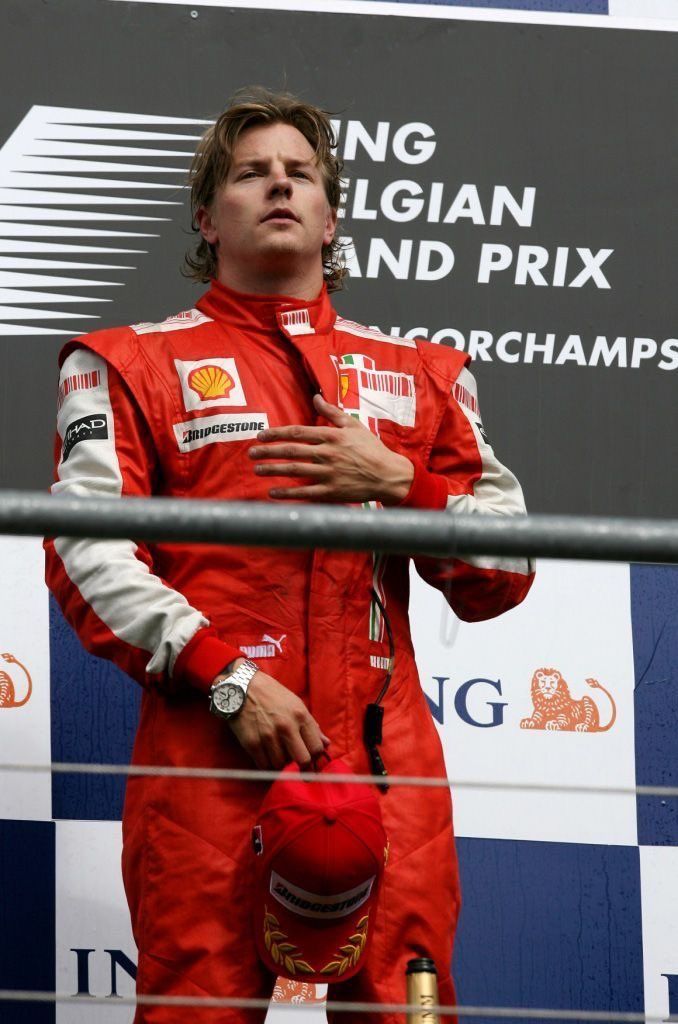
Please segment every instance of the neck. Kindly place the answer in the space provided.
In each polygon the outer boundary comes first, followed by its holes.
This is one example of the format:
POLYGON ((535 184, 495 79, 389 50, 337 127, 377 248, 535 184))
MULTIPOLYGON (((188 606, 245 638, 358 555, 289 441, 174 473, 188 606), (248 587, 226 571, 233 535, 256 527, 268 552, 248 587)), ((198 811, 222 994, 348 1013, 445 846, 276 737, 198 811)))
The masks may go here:
POLYGON ((268 295, 281 295, 308 301, 315 299, 320 293, 323 283, 322 266, 315 268, 312 273, 289 270, 249 273, 247 267, 218 265, 217 280, 227 287, 242 293, 268 295))

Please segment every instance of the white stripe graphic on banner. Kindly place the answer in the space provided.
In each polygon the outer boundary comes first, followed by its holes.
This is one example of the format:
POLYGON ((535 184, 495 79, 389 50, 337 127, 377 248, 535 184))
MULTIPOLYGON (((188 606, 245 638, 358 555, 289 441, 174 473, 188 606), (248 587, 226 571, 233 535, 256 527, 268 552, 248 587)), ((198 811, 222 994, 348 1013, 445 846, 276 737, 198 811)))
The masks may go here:
POLYGON ((117 220, 123 225, 171 220, 164 212, 181 205, 179 196, 199 133, 209 121, 61 107, 33 106, 0 150, 0 254, 0 301, 0 335, 71 334, 81 329, 75 321, 99 319, 95 313, 60 310, 61 303, 112 301, 89 290, 122 285, 137 265, 136 257, 145 255, 149 249, 112 246, 119 238, 158 238, 158 231, 144 232, 109 230, 98 225, 117 220), (31 326, 20 321, 64 320, 63 328, 31 326), (96 228, 49 226, 47 221, 96 223, 96 228), (24 235, 53 238, 50 243, 8 240, 24 235), (75 238, 100 238, 104 244, 77 245, 75 238), (89 262, 95 253, 126 259, 89 262), (127 194, 131 189, 148 191, 148 198, 132 198, 127 194), (54 289, 77 289, 79 294, 55 295, 54 289), (60 276, 61 270, 79 270, 84 276, 60 276), (146 157, 162 157, 163 164, 155 167, 146 157), (34 302, 51 307, 32 310, 34 302), (85 211, 72 208, 80 206, 90 207, 85 211), (121 155, 127 162, 116 162, 121 155))

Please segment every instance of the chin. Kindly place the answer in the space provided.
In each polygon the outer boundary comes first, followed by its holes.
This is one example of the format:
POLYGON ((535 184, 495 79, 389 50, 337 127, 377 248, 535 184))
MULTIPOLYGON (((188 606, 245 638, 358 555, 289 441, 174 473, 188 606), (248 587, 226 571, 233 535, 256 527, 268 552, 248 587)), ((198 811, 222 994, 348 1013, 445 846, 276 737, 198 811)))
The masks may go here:
POLYGON ((254 256, 255 259, 264 262, 269 266, 273 265, 281 260, 300 259, 308 259, 309 254, 301 247, 291 239, 281 239, 274 244, 268 245, 259 250, 254 256))

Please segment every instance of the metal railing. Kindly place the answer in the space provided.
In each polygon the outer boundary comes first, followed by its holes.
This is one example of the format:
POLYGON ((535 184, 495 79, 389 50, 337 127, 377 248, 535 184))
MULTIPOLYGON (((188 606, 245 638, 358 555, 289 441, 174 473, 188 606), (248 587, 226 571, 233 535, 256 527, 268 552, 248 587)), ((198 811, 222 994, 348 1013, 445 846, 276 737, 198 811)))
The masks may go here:
POLYGON ((168 498, 116 498, 51 496, 35 492, 0 491, 0 533, 14 535, 90 537, 274 547, 372 551, 441 557, 451 557, 475 554, 511 557, 530 556, 543 558, 633 562, 678 563, 678 520, 548 515, 519 516, 459 515, 443 512, 388 508, 376 510, 329 505, 280 504, 168 498))
MULTIPOLYGON (((678 520, 540 515, 508 517, 397 509, 370 510, 342 506, 229 502, 191 499, 67 497, 15 491, 0 492, 0 534, 23 536, 60 536, 185 542, 273 547, 373 551, 445 558, 472 555, 634 562, 678 563, 678 520)), ((428 1007, 444 1019, 452 1015, 469 1018, 610 1022, 617 1024, 656 1024, 664 1018, 639 1012, 465 1005, 428 1007)), ((174 775, 195 779, 216 778, 262 781, 277 777, 278 773, 156 766, 51 763, 18 765, 0 764, 0 772, 44 772, 113 775, 174 775)), ((491 783, 443 778, 393 777, 388 781, 401 785, 514 789, 590 792, 618 796, 677 796, 678 788, 669 786, 582 786, 529 783, 491 783)), ((116 999, 118 1006, 156 1005, 188 1010, 199 1007, 265 1009, 269 1000, 149 995, 116 999)), ((105 1004, 105 998, 76 996, 67 993, 0 990, 0 1003, 105 1004)), ((417 1008, 405 1004, 349 1003, 330 1000, 322 1006, 343 1013, 404 1013, 417 1008)), ((313 1011, 318 1004, 275 1004, 277 1010, 313 1011)), ((380 779, 372 776, 351 776, 352 781, 369 784, 380 779)), ((321 781, 312 772, 301 777, 321 781)))

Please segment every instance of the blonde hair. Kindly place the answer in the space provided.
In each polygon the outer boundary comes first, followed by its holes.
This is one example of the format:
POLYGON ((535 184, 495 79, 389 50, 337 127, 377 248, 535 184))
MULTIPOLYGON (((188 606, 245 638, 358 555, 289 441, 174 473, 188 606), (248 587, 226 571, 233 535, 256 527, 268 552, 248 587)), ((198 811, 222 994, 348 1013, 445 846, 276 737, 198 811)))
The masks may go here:
MULTIPOLYGON (((335 156, 336 138, 327 112, 288 93, 274 93, 262 87, 256 86, 237 91, 226 109, 204 133, 199 143, 189 171, 188 183, 191 191, 192 231, 199 233, 195 215, 201 206, 210 207, 217 190, 226 179, 231 166, 235 144, 243 131, 256 125, 280 123, 290 124, 302 134, 314 149, 316 162, 322 173, 329 206, 336 211, 340 203, 342 162, 335 156)), ((196 247, 185 255, 185 275, 197 281, 207 282, 217 274, 216 250, 201 236, 196 247)), ((323 274, 329 292, 341 288, 346 271, 342 242, 336 238, 322 248, 323 274)))

